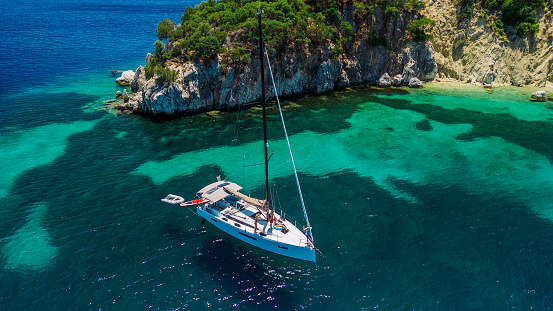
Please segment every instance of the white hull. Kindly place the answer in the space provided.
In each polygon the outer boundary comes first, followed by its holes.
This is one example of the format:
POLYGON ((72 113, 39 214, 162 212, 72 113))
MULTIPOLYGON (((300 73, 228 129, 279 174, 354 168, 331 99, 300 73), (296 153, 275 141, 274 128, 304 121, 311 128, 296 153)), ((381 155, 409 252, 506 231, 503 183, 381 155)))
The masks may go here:
MULTIPOLYGON (((198 205, 197 210, 198 214, 209 222, 223 231, 240 240, 261 249, 281 255, 310 262, 316 262, 316 257, 315 250, 311 243, 301 231, 288 221, 283 221, 289 231, 285 234, 281 231, 276 229, 271 230, 267 221, 263 220, 258 222, 258 229, 254 233, 255 220, 245 217, 237 218, 240 216, 227 216, 217 210, 208 208, 207 205, 198 205)), ((276 218, 279 218, 278 214, 275 214, 276 218)), ((243 216, 245 214, 239 213, 243 216)))

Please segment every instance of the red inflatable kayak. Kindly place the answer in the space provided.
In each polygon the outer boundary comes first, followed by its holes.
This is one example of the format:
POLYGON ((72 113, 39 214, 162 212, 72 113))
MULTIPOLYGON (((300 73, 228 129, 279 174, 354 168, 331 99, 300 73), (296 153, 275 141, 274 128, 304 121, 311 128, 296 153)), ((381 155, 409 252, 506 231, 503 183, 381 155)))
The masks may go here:
POLYGON ((180 203, 180 206, 190 206, 197 205, 203 203, 207 201, 207 200, 203 198, 201 199, 188 201, 186 202, 180 203))

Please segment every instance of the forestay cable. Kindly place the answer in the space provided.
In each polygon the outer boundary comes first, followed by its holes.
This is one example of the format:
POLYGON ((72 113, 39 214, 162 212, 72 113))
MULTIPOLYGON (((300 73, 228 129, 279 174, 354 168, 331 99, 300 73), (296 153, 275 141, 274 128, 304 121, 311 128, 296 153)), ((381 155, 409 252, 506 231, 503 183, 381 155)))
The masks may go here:
MULTIPOLYGON (((295 177, 302 207, 307 226, 310 226, 310 222, 309 222, 304 202, 303 196, 300 185, 295 164, 290 144, 283 116, 277 90, 272 71, 268 55, 264 47, 264 53, 266 56, 270 73, 271 79, 273 86, 278 107, 281 119, 286 140, 288 146, 295 177)), ((314 242, 313 236, 311 231, 311 235, 310 237, 312 242, 314 242)))

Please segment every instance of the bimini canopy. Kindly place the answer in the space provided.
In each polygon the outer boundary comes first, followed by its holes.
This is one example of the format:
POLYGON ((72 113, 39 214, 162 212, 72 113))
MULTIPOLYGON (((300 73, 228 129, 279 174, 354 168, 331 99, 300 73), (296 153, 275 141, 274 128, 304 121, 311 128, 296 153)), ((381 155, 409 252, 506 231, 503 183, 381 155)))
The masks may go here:
POLYGON ((258 207, 262 210, 266 212, 268 212, 266 204, 266 200, 262 200, 250 197, 235 190, 229 187, 225 186, 224 189, 231 194, 249 203, 258 207))
POLYGON ((199 196, 208 200, 212 202, 216 202, 223 199, 231 193, 225 191, 223 188, 226 187, 235 191, 238 191, 242 189, 242 187, 234 183, 226 181, 217 181, 217 182, 210 184, 198 191, 199 196))

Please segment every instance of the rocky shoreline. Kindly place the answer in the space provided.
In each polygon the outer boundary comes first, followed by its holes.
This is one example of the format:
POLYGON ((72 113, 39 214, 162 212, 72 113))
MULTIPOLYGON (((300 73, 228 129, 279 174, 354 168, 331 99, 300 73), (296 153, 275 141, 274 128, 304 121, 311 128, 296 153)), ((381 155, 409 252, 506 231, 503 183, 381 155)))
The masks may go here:
MULTIPOLYGON (((106 108, 110 109, 114 109, 124 113, 132 113, 142 115, 157 117, 177 117, 181 115, 204 113, 208 114, 218 112, 222 110, 232 110, 238 107, 201 107, 194 110, 182 111, 167 113, 144 113, 139 110, 140 104, 136 98, 141 93, 132 93, 129 95, 125 88, 122 93, 118 91, 115 100, 109 100, 104 103, 106 108)), ((529 101, 548 102, 553 106, 553 84, 547 84, 542 90, 534 91, 528 99, 529 101)), ((479 86, 488 89, 491 95, 492 88, 484 85, 480 85, 472 83, 468 83, 452 78, 438 78, 424 83, 431 83, 429 84, 457 87, 462 86, 479 86)), ((358 87, 375 87, 379 88, 400 87, 407 87, 416 88, 423 87, 423 84, 417 79, 413 81, 419 81, 421 86, 410 86, 397 83, 397 76, 395 76, 390 85, 380 85, 380 80, 374 83, 359 84, 358 87)), ((532 86, 516 86, 520 88, 530 87, 532 91, 536 88, 532 86)), ((253 101, 246 104, 258 104, 260 101, 253 101)), ((303 94, 317 94, 316 92, 302 93, 303 94)), ((497 86, 494 87, 510 87, 506 85, 497 86)), ((163 94, 163 88, 159 91, 163 94)), ((332 91, 338 91, 341 89, 336 89, 332 91)))
MULTIPOLYGON (((526 35, 522 37, 513 36, 507 41, 494 33, 482 18, 476 15, 463 21, 458 21, 455 4, 447 0, 428 1, 424 14, 438 21, 431 41, 414 43, 405 29, 414 17, 407 14, 400 14, 395 18, 385 20, 377 10, 370 26, 356 25, 354 19, 348 20, 354 27, 356 34, 345 52, 335 56, 332 51, 334 47, 330 42, 306 52, 295 52, 272 57, 271 64, 279 96, 289 96, 310 93, 320 94, 349 87, 362 85, 383 87, 396 86, 423 87, 423 82, 438 81, 458 81, 488 88, 510 85, 553 86, 553 21, 551 15, 538 16, 541 32, 534 36, 526 35), (385 33, 390 43, 387 47, 367 45, 366 38, 371 31, 385 33)), ((123 101, 119 108, 146 115, 174 115, 204 111, 231 109, 243 104, 247 105, 260 101, 259 58, 253 55, 249 64, 229 62, 220 56, 209 61, 196 63, 173 60, 168 62, 168 67, 179 73, 176 82, 165 84, 157 84, 154 79, 147 80, 142 65, 135 71, 125 71, 117 80, 117 84, 130 86, 132 91, 130 95, 121 94, 123 101)), ((540 93, 533 96, 533 100, 545 100, 547 94, 540 93)), ((343 12, 343 17, 352 16, 351 12, 343 12)), ((271 87, 270 82, 266 79, 267 87, 271 87)))

